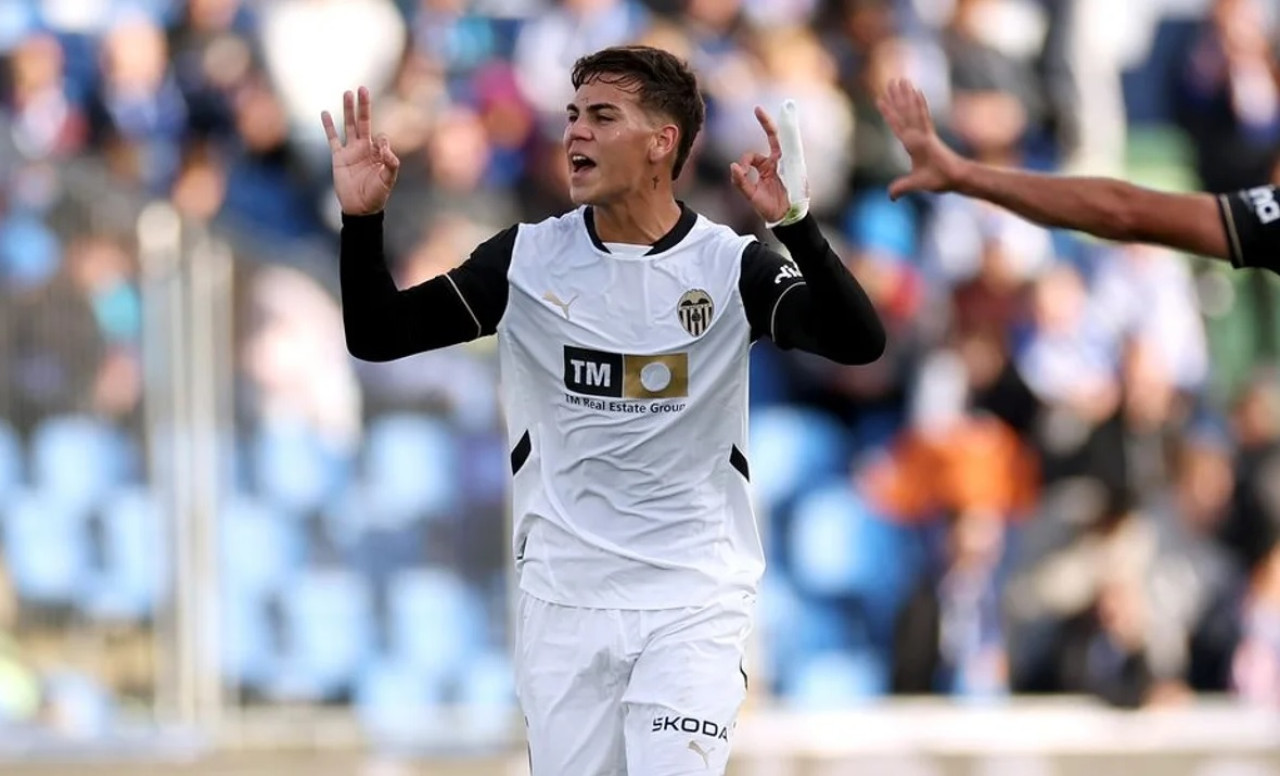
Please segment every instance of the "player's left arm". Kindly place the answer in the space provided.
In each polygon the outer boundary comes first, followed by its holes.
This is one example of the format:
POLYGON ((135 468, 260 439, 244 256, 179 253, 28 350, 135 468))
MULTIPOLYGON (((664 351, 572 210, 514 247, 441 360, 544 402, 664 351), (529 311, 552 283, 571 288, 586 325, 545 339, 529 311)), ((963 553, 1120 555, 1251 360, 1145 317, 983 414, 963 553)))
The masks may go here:
POLYGON ((867 364, 879 358, 885 349, 886 334, 877 312, 862 288, 832 249, 809 211, 808 187, 795 103, 789 100, 782 105, 781 130, 761 107, 755 110, 769 145, 769 155, 749 152, 731 166, 732 181, 792 256, 793 265, 776 253, 754 242, 744 250, 740 287, 754 336, 768 335, 783 349, 800 348, 843 364, 867 364))
POLYGON ((783 349, 796 348, 822 356, 841 364, 856 365, 874 362, 884 353, 886 334, 878 312, 861 286, 832 249, 810 214, 793 224, 776 226, 772 232, 792 256, 792 262, 757 241, 744 249, 740 287, 753 337, 767 336, 783 349))

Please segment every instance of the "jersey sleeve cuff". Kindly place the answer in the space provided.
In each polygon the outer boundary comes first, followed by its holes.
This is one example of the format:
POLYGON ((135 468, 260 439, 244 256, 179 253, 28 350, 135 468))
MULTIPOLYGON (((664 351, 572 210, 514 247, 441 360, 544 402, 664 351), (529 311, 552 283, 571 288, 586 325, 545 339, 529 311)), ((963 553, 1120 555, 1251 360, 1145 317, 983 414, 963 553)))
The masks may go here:
POLYGON ((1234 268, 1240 269, 1248 266, 1244 259, 1239 229, 1232 208, 1230 195, 1224 194, 1218 194, 1216 200, 1219 215, 1227 240, 1229 259, 1234 268))
POLYGON ((772 229, 773 234, 787 249, 793 261, 800 265, 807 259, 824 256, 829 246, 819 227, 815 218, 809 213, 795 223, 777 226, 772 229))
POLYGON ((359 215, 343 213, 341 217, 341 222, 344 229, 350 229, 356 231, 380 230, 384 223, 385 211, 379 211, 372 214, 359 215))

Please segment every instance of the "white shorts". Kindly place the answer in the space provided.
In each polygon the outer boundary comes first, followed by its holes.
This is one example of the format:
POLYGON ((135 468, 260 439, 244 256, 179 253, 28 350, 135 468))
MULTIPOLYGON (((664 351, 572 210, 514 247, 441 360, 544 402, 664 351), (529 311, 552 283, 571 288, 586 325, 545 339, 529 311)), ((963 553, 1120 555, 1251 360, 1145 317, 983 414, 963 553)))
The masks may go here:
POLYGON ((742 664, 754 617, 754 598, 746 595, 701 607, 665 610, 619 610, 574 608, 549 603, 521 592, 517 606, 515 657, 516 691, 526 720, 532 776, 720 776, 726 770, 737 714, 746 696, 747 677, 742 664))

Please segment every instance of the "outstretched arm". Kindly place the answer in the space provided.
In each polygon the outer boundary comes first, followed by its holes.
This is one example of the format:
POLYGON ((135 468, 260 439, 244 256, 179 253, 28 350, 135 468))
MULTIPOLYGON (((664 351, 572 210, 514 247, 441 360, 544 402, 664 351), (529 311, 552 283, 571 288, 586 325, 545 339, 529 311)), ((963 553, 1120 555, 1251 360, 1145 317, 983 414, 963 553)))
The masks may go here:
POLYGON ((1239 266, 1252 266, 1240 245, 1231 245, 1232 201, 1207 194, 1178 194, 1155 191, 1112 178, 1059 176, 1033 173, 985 165, 961 157, 938 138, 923 94, 908 81, 893 81, 878 103, 883 116, 912 158, 912 171, 891 185, 890 196, 895 199, 911 191, 953 192, 991 202, 1040 225, 1075 230, 1112 240, 1158 244, 1206 256, 1231 260, 1239 266))

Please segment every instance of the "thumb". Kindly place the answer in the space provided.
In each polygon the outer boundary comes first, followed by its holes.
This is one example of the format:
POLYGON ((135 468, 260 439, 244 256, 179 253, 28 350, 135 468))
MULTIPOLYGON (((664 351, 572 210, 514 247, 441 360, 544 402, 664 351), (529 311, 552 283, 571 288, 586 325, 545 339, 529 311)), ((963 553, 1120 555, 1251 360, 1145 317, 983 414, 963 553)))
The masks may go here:
POLYGON ((737 161, 730 164, 731 179, 736 188, 743 194, 749 198, 751 194, 749 187, 749 180, 745 169, 737 161))
POLYGON ((908 175, 902 176, 894 180, 889 186, 888 193, 891 200, 895 201, 904 195, 919 190, 923 189, 923 182, 920 176, 914 173, 908 175))

